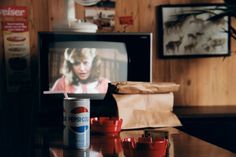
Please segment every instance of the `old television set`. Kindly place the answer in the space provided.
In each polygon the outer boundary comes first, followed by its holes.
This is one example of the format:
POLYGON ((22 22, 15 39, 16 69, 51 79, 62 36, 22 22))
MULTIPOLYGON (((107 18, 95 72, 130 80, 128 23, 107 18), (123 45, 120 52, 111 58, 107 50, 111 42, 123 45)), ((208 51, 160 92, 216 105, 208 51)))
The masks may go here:
MULTIPOLYGON (((111 82, 116 81, 135 81, 152 82, 152 33, 122 33, 118 32, 108 33, 90 33, 68 32, 38 32, 39 52, 39 59, 38 63, 39 69, 39 82, 38 87, 39 101, 39 110, 44 113, 49 113, 53 111, 53 115, 57 114, 56 110, 61 110, 64 96, 62 92, 50 92, 55 81, 62 76, 60 68, 62 68, 66 50, 75 48, 79 50, 83 48, 92 48, 96 49, 96 54, 100 57, 102 64, 101 69, 100 69, 102 77, 108 78, 111 82), (49 91, 50 94, 45 94, 45 91, 49 91)), ((68 96, 87 97, 91 99, 91 111, 94 104, 101 103, 107 92, 101 93, 98 92, 94 93, 74 93, 68 92, 68 96)))

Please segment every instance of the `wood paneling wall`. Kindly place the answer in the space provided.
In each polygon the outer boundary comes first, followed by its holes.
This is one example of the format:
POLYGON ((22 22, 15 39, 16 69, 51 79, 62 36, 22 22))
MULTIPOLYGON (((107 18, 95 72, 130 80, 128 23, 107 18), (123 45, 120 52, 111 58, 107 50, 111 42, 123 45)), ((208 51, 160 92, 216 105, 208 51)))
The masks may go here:
MULTIPOLYGON (((232 50, 233 52, 230 57, 193 58, 179 59, 169 59, 162 60, 157 57, 157 52, 158 32, 156 31, 159 24, 156 18, 156 12, 155 10, 157 5, 166 4, 206 3, 222 3, 224 0, 127 0, 116 0, 116 22, 115 31, 124 32, 124 27, 119 24, 118 17, 123 16, 133 16, 134 24, 125 28, 125 32, 153 32, 153 82, 174 82, 180 84, 181 86, 179 91, 175 93, 175 104, 179 106, 207 106, 230 105, 236 105, 236 62, 235 47, 236 45, 235 40, 232 40, 232 50)), ((64 0, 1 0, 0 5, 24 5, 30 7, 30 26, 32 58, 33 62, 37 57, 37 31, 50 31, 56 26, 64 21, 66 17, 66 9, 64 0)), ((76 16, 79 18, 83 18, 84 14, 84 8, 78 5, 76 7, 76 16)), ((0 56, 2 60, 3 51, 2 31, 1 34, 0 40, 1 48, 0 56)))

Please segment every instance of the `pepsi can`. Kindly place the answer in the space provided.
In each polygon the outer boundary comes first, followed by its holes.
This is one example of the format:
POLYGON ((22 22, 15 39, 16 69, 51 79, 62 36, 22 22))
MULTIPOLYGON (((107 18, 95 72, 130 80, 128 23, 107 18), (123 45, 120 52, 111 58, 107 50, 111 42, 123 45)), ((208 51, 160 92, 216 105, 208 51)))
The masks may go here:
POLYGON ((85 149, 89 148, 90 144, 90 101, 91 100, 87 99, 66 98, 65 97, 63 105, 64 109, 64 113, 63 114, 64 118, 63 125, 64 123, 63 141, 65 146, 71 148, 81 149, 85 149))

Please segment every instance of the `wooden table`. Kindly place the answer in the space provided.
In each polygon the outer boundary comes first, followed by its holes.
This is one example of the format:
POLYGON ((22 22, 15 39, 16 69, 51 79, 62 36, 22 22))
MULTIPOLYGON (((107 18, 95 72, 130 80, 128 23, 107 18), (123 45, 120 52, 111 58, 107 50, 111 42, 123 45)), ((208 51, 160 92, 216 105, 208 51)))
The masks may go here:
MULTIPOLYGON (((36 141, 37 148, 36 151, 37 156, 63 157, 85 157, 83 156, 98 157, 106 156, 113 157, 124 157, 122 146, 120 141, 126 137, 134 137, 136 138, 141 136, 144 132, 144 130, 140 130, 122 131, 119 136, 111 137, 112 136, 91 135, 91 144, 90 149, 86 151, 82 151, 70 149, 63 148, 62 134, 57 131, 50 130, 45 130, 40 133, 36 141), (42 145, 44 149, 40 149, 42 145)), ((194 137, 187 134, 174 128, 163 128, 158 130, 163 130, 168 131, 169 135, 170 146, 167 153, 167 157, 236 157, 236 154, 227 150, 194 137)))
POLYGON ((182 123, 182 127, 178 127, 178 129, 182 130, 184 132, 199 138, 203 139, 203 140, 236 153, 236 133, 235 135, 236 129, 236 105, 234 106, 221 106, 189 107, 174 107, 174 112, 178 117, 182 123))

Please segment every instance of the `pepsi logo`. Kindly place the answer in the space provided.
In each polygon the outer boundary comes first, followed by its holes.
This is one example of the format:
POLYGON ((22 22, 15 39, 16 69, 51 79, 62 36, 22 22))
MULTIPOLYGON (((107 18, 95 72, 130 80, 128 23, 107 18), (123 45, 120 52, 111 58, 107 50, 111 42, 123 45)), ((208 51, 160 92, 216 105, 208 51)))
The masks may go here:
POLYGON ((81 133, 85 132, 88 128, 88 127, 86 124, 85 126, 73 127, 71 127, 71 130, 77 133, 81 133))
POLYGON ((70 114, 68 118, 69 124, 70 129, 74 132, 77 133, 82 133, 86 131, 87 129, 88 131, 89 125, 89 112, 87 108, 83 107, 77 107, 73 109, 70 112, 70 114))
POLYGON ((84 107, 77 107, 72 110, 71 111, 72 114, 77 114, 81 113, 88 112, 88 109, 84 107))

